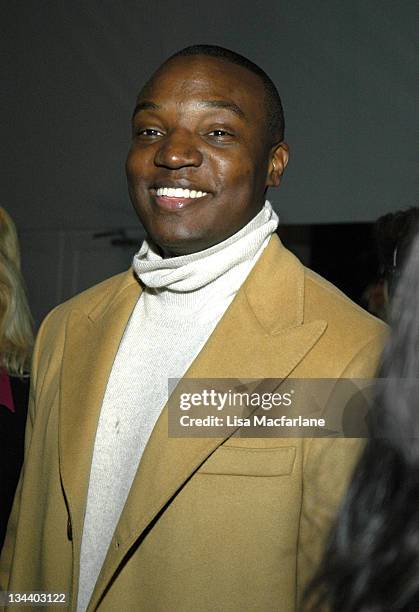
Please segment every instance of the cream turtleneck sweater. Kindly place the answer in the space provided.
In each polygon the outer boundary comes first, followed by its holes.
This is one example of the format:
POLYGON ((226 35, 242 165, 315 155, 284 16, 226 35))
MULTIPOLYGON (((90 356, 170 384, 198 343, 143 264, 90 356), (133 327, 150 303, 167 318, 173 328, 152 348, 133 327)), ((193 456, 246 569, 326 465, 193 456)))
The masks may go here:
POLYGON ((183 256, 163 259, 147 240, 133 259, 133 267, 144 288, 126 328, 113 365, 105 393, 97 429, 91 469, 81 549, 78 606, 79 612, 86 609, 147 442, 162 408, 168 400, 168 379, 181 377, 198 354, 267 244, 278 223, 278 217, 267 200, 261 211, 241 230, 223 242, 203 251, 183 256))

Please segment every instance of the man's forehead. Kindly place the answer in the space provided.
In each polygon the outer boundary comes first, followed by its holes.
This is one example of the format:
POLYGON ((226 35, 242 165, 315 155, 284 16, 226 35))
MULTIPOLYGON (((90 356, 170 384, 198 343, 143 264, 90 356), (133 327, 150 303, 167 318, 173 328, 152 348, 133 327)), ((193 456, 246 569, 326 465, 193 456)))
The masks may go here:
POLYGON ((247 69, 224 59, 202 55, 195 56, 179 56, 171 59, 161 65, 141 90, 136 102, 149 98, 162 88, 173 87, 186 88, 191 91, 202 90, 206 91, 204 98, 208 100, 218 98, 243 96, 260 100, 260 95, 263 91, 263 86, 258 77, 247 69))
MULTIPOLYGON (((245 121, 249 121, 249 117, 240 106, 233 101, 228 99, 220 98, 222 99, 203 99, 194 101, 194 106, 204 109, 221 109, 227 110, 235 114, 241 119, 245 121)), ((142 97, 137 103, 133 112, 133 117, 139 112, 145 110, 153 110, 157 111, 161 110, 162 106, 151 100, 145 99, 142 97)))

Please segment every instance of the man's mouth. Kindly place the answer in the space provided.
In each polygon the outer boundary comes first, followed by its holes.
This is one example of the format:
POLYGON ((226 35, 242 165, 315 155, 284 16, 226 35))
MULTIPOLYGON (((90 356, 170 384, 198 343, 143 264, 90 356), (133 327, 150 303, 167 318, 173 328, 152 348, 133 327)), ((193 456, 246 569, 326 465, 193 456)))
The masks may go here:
POLYGON ((179 188, 163 187, 159 187, 156 192, 159 197, 163 196, 173 198, 184 198, 188 199, 189 198, 194 199, 206 196, 207 192, 203 191, 199 191, 187 189, 179 188))
POLYGON ((200 190, 177 187, 158 187, 155 191, 156 197, 156 201, 159 207, 169 211, 177 211, 203 198, 208 195, 208 192, 200 190))

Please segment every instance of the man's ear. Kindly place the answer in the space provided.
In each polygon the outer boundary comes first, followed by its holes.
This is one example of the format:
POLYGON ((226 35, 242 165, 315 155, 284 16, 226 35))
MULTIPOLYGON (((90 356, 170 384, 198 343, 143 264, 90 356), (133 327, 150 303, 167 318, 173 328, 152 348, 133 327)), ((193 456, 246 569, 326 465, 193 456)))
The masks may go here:
POLYGON ((289 146, 283 142, 276 145, 272 148, 270 156, 270 160, 268 170, 267 183, 267 187, 276 187, 280 185, 281 178, 289 159, 289 146))

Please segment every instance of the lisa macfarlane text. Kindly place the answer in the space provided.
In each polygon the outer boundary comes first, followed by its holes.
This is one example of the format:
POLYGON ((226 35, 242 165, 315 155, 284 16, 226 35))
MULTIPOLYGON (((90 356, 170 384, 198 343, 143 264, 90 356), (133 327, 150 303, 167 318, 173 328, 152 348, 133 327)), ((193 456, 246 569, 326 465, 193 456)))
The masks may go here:
POLYGON ((284 415, 274 418, 263 415, 253 415, 250 417, 239 417, 234 415, 220 416, 209 415, 205 417, 199 418, 192 417, 188 415, 182 415, 179 420, 181 427, 231 427, 235 428, 240 427, 282 427, 286 428, 303 427, 325 427, 325 419, 319 418, 306 418, 301 416, 293 417, 292 418, 284 415))

